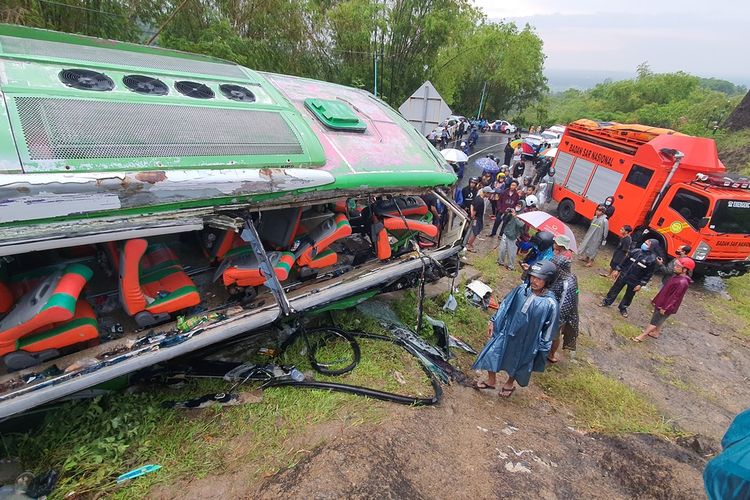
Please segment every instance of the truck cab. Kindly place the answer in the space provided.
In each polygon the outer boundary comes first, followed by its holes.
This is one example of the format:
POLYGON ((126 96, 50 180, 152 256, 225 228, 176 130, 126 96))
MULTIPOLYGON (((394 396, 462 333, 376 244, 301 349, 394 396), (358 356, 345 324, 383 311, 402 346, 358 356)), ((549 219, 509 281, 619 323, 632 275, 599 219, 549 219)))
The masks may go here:
POLYGON ((696 262, 700 273, 725 277, 741 275, 750 270, 750 191, 746 190, 712 186, 708 181, 695 181, 688 183, 677 183, 670 186, 658 204, 651 218, 648 231, 657 233, 664 245, 666 253, 673 256, 676 248, 681 245, 688 245, 693 249, 691 255, 696 262))

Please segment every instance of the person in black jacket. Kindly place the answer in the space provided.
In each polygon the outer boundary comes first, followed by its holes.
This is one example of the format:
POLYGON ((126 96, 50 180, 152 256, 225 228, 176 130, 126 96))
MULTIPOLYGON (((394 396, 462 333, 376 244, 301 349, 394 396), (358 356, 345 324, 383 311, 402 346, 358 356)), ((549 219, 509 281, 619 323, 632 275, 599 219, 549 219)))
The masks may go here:
POLYGON ((657 265, 659 242, 655 239, 648 239, 639 248, 631 251, 617 267, 614 275, 615 281, 599 306, 607 307, 614 303, 623 287, 627 289, 619 304, 618 309, 623 317, 628 317, 627 309, 630 305, 636 292, 646 285, 653 275, 657 265))
POLYGON ((600 273, 601 276, 613 278, 619 264, 623 262, 629 251, 632 244, 632 234, 633 228, 629 225, 624 225, 620 230, 621 237, 610 261, 610 273, 600 273))
POLYGON ((507 142, 504 149, 504 162, 502 162, 506 165, 510 165, 514 151, 514 149, 512 145, 511 144, 511 138, 508 138, 507 142))

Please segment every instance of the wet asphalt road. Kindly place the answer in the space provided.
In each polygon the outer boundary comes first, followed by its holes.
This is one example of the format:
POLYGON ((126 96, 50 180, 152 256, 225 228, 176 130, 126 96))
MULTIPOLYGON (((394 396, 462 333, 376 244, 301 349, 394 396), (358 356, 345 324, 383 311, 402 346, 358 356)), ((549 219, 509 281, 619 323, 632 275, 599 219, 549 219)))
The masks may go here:
MULTIPOLYGON (((483 170, 476 165, 476 160, 485 157, 489 154, 493 154, 502 161, 504 156, 504 148, 507 140, 511 135, 495 132, 480 133, 479 141, 472 149, 469 156, 469 162, 465 168, 463 180, 459 181, 458 186, 462 187, 468 184, 468 179, 474 176, 480 177, 483 170)), ((526 162, 526 171, 525 175, 529 175, 533 169, 530 162, 526 162)), ((459 149, 460 141, 455 141, 459 144, 449 143, 448 147, 459 149)), ((463 140, 466 140, 466 135, 463 140)))

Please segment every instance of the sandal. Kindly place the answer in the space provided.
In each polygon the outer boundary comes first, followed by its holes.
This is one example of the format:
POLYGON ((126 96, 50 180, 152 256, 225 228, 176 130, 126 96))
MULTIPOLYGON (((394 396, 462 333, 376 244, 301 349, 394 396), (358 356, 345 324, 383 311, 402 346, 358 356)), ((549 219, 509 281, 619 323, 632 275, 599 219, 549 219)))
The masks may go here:
POLYGON ((551 358, 552 357, 547 357, 547 361, 552 364, 558 363, 559 359, 551 358))
POLYGON ((490 385, 483 381, 475 381, 473 385, 471 386, 476 390, 495 390, 496 386, 490 385))
POLYGON ((499 397, 503 398, 507 398, 511 397, 514 392, 516 387, 515 386, 509 389, 504 387, 500 389, 499 397))
POLYGON ((629 316, 627 311, 625 310, 620 310, 620 313, 623 318, 627 318, 629 316))
POLYGON ((633 340, 631 341, 638 343, 644 342, 644 340, 638 337, 634 337, 630 339, 633 340))

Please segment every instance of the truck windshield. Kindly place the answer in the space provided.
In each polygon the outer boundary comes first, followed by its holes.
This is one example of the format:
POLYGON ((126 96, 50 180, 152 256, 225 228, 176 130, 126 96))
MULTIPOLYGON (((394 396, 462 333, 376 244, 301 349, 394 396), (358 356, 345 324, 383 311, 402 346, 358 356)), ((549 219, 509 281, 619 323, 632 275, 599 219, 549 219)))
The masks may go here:
POLYGON ((745 234, 750 234, 750 201, 730 200, 719 200, 716 205, 709 228, 720 233, 745 234))

